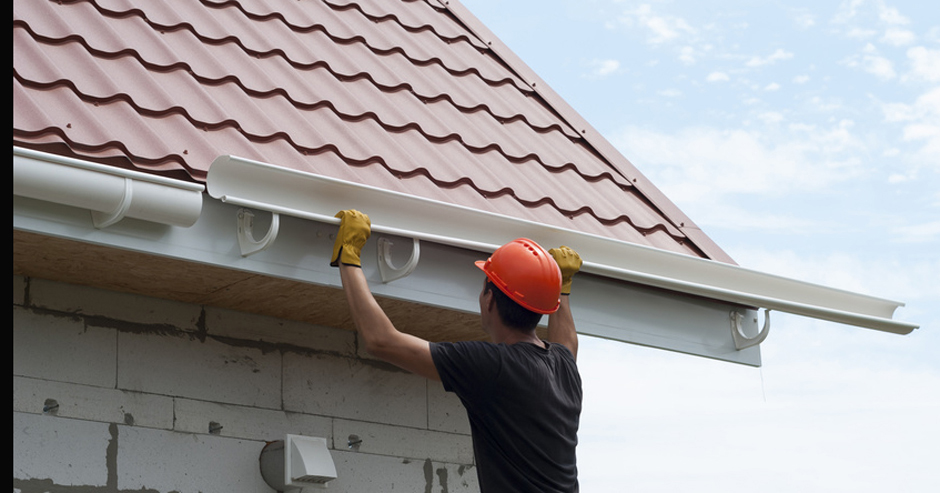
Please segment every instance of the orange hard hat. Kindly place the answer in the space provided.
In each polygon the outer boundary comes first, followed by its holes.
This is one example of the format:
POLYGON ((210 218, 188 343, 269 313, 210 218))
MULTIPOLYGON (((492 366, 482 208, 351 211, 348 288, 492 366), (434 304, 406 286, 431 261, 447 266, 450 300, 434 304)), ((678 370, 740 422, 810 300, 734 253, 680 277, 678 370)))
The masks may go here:
POLYGON ((562 276, 559 267, 552 256, 534 241, 524 238, 519 238, 502 246, 495 251, 488 260, 474 262, 497 287, 514 301, 528 310, 542 314, 554 313, 559 307, 562 276))

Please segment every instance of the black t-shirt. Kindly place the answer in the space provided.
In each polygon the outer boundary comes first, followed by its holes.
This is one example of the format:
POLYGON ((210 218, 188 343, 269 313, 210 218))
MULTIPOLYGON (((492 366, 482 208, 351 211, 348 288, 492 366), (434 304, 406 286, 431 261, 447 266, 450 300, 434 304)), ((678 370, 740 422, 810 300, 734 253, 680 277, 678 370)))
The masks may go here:
POLYGON ((431 343, 431 354, 446 391, 455 392, 466 408, 470 422, 480 484, 482 492, 578 492, 578 485, 575 453, 582 398, 581 380, 573 356, 567 348, 559 344, 546 343, 545 349, 529 343, 499 344, 484 342, 461 342, 457 343, 431 343))

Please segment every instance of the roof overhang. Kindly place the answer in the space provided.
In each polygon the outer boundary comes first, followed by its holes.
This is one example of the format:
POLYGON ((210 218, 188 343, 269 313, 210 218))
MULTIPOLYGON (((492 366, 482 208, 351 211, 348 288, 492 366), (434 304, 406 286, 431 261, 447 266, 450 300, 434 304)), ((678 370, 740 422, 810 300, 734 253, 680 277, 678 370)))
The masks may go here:
MULTIPOLYGON (((476 313, 481 273, 472 265, 507 241, 524 235, 547 245, 565 244, 575 248, 587 259, 571 302, 580 333, 755 366, 761 365, 759 347, 739 344, 742 335, 758 343, 757 306, 898 333, 908 333, 917 326, 890 320, 899 303, 781 278, 722 263, 698 259, 572 231, 229 156, 221 156, 212 165, 208 180, 208 194, 220 200, 203 200, 201 185, 160 179, 147 185, 175 189, 164 198, 179 203, 179 190, 198 195, 201 206, 193 225, 185 228, 186 220, 134 219, 113 222, 98 228, 87 204, 61 201, 54 192, 32 197, 23 192, 21 167, 54 165, 113 175, 114 169, 97 169, 90 163, 14 148, 14 244, 17 230, 129 252, 135 252, 246 275, 229 284, 258 286, 258 276, 302 284, 280 285, 277 289, 302 291, 306 285, 335 291, 341 286, 337 270, 328 266, 338 209, 357 208, 370 213, 375 238, 364 251, 367 276, 376 296, 459 313, 476 313), (274 213, 258 215, 256 229, 266 228, 269 234, 249 253, 238 243, 239 235, 253 241, 251 213, 243 208, 274 213), (391 269, 405 271, 410 275, 390 281, 377 267, 387 261, 391 269), (396 269, 415 250, 420 250, 416 265, 396 269), (390 241, 406 247, 389 248, 390 241)), ((403 305, 396 307, 404 329, 432 340, 480 338, 466 323, 457 331, 448 329, 453 319, 435 314, 443 323, 420 321, 425 315, 403 305)), ((286 296, 265 292, 243 293, 236 304, 225 306, 252 311, 252 305, 271 315, 280 313, 270 306, 286 296)), ((316 323, 334 323, 322 317, 328 307, 320 311, 297 305, 287 311, 309 311, 312 315, 302 319, 316 323)), ((44 180, 54 180, 63 173, 45 173, 43 179, 31 178, 34 187, 44 180)), ((73 188, 99 179, 72 180, 73 188)))

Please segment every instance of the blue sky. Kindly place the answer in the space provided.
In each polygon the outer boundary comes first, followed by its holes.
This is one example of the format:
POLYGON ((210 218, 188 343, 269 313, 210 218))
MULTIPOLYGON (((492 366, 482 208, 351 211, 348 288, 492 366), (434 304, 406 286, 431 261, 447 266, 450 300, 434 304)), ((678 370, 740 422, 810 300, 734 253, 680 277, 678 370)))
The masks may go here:
POLYGON ((580 358, 586 393, 579 448, 582 488, 584 492, 723 491, 940 491, 940 295, 940 7, 928 1, 758 2, 567 0, 521 1, 466 0, 462 2, 676 203, 742 266, 905 302, 894 318, 922 324, 912 335, 901 336, 774 313, 770 337, 762 344, 763 368, 756 369, 624 344, 585 338, 580 358))

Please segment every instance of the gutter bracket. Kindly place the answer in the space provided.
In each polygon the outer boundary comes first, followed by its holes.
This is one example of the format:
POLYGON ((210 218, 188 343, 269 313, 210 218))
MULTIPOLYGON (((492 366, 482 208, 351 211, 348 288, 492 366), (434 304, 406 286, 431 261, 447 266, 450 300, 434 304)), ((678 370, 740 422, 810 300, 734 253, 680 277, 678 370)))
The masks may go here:
POLYGON ((407 276, 411 274, 417 266, 420 256, 420 243, 417 238, 413 238, 413 245, 411 257, 402 267, 398 268, 394 267, 391 262, 391 248, 394 242, 384 237, 378 239, 377 255, 378 259, 378 265, 383 283, 387 283, 407 276))
POLYGON ((237 214, 237 235, 242 257, 246 257, 264 250, 272 245, 278 233, 279 225, 279 214, 272 212, 271 223, 267 232, 261 240, 255 240, 253 233, 253 221, 254 215, 249 209, 241 208, 237 214))
POLYGON ((133 197, 133 180, 124 177, 124 190, 121 202, 113 211, 107 213, 96 211, 91 211, 93 222, 96 229, 104 229, 122 220, 126 215, 131 205, 133 197))
POLYGON ((770 324, 769 309, 765 309, 765 319, 763 327, 759 333, 755 337, 751 338, 744 335, 740 325, 741 321, 745 316, 735 310, 730 312, 731 326, 732 337, 737 350, 742 350, 762 343, 766 338, 769 333, 770 324))

